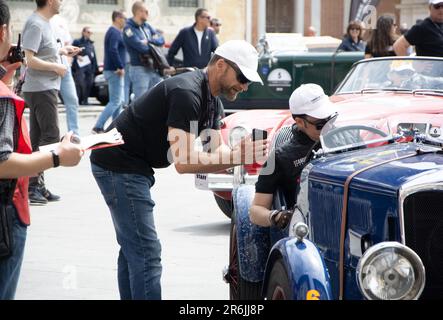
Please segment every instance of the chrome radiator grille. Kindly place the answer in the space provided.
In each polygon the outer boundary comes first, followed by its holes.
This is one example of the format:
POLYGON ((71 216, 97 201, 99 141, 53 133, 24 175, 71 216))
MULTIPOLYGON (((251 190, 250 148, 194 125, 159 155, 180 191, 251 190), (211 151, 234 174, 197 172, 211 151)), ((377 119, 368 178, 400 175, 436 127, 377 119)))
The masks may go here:
POLYGON ((426 285, 423 293, 421 299, 443 299, 443 191, 427 191, 413 194, 407 197, 404 203, 404 217, 406 245, 415 251, 420 257, 424 264, 426 272, 426 285))

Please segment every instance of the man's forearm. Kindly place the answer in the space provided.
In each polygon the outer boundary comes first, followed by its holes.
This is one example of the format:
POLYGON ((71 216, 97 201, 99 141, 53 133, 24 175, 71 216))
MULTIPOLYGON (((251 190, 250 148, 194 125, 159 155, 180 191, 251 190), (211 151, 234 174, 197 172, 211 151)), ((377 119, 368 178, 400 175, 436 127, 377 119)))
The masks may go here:
POLYGON ((213 153, 199 152, 195 151, 190 153, 188 157, 182 159, 178 159, 175 163, 175 167, 179 173, 211 173, 230 168, 237 165, 241 165, 241 159, 235 159, 237 158, 232 151, 228 148, 219 148, 213 153))
POLYGON ((24 154, 12 153, 7 160, 0 163, 0 179, 8 179, 34 175, 45 170, 53 167, 52 153, 47 152, 36 152, 32 154, 24 154))
POLYGON ((27 66, 31 69, 39 70, 40 71, 51 71, 55 72, 54 70, 57 64, 58 63, 48 62, 36 57, 34 57, 28 60, 27 62, 27 66))

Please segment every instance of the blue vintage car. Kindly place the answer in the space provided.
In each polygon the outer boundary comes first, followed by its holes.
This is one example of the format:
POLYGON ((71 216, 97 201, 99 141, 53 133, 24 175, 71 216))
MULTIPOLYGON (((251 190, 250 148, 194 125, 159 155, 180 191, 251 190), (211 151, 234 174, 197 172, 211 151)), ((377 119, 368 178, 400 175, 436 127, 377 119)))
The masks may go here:
MULTIPOLYGON (((243 184, 241 169, 236 174, 238 183, 233 191, 234 213, 231 224, 230 251, 230 262, 225 271, 225 279, 230 285, 231 299, 291 299, 302 300, 361 299, 380 300, 443 299, 443 157, 441 125, 427 124, 424 129, 413 131, 414 141, 406 143, 396 143, 400 136, 390 134, 389 124, 382 125, 378 122, 341 122, 334 118, 322 131, 320 148, 308 156, 310 161, 302 172, 299 193, 291 224, 284 231, 252 225, 249 219, 249 208, 254 195, 254 185, 243 184)), ((275 209, 284 206, 284 201, 276 193, 274 204, 275 209)), ((287 139, 290 131, 282 129, 282 140, 287 139)))

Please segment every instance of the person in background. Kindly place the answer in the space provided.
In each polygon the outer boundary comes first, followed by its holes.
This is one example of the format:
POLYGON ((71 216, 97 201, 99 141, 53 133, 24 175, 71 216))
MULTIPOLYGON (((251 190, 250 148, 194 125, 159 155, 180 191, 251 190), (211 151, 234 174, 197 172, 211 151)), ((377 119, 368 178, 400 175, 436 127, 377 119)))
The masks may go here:
POLYGON ((124 89, 124 85, 126 50, 123 42, 122 31, 126 21, 124 14, 120 11, 113 11, 112 16, 112 25, 105 34, 104 45, 104 76, 108 83, 109 101, 105 108, 100 115, 92 130, 93 133, 99 133, 104 132, 104 127, 107 120, 112 116, 113 121, 119 114, 124 103, 125 96, 124 89))
POLYGON ((20 67, 20 62, 10 64, 6 59, 11 46, 12 34, 10 22, 11 18, 9 9, 5 0, 0 0, 0 65, 7 71, 0 79, 0 227, 0 300, 10 300, 14 299, 22 264, 27 234, 27 227, 30 223, 28 199, 28 176, 60 165, 65 166, 75 166, 80 160, 83 153, 79 146, 70 142, 72 133, 67 134, 63 142, 52 152, 38 152, 32 153, 26 122, 23 117, 25 102, 11 91, 13 85, 12 81, 16 69, 20 67))
POLYGON ((317 31, 314 26, 309 26, 306 31, 306 36, 309 37, 313 37, 317 35, 317 31))
MULTIPOLYGON (((76 88, 71 69, 72 59, 65 56, 61 56, 61 61, 67 68, 66 74, 61 79, 60 92, 65 108, 68 131, 72 131, 75 135, 79 135, 78 112, 79 103, 76 88)), ((72 41, 72 38, 69 32, 66 21, 59 15, 55 15, 50 21, 52 27, 60 46, 70 45, 72 41)))
POLYGON ((195 23, 191 26, 181 29, 179 33, 170 46, 168 53, 168 61, 170 65, 173 65, 174 58, 181 47, 183 54, 183 67, 195 67, 201 69, 206 67, 210 59, 212 54, 218 46, 218 40, 213 30, 209 29, 211 18, 207 10, 203 8, 198 8, 195 13, 195 23))
POLYGON ((408 32, 409 28, 408 29, 408 24, 406 23, 402 23, 400 26, 399 31, 401 35, 403 35, 408 32))
POLYGON ((372 30, 370 39, 368 41, 365 51, 365 58, 392 56, 396 55, 394 51, 393 45, 398 37, 397 32, 397 26, 393 17, 389 15, 381 15, 377 20, 376 29, 372 30))
MULTIPOLYGON (((417 56, 424 56, 443 57, 443 0, 429 0, 429 8, 430 16, 417 24, 411 27, 411 29, 398 39, 394 44, 394 48, 397 55, 404 56, 408 54, 408 48, 414 44, 417 56)), ((436 72, 440 72, 443 70, 436 70, 436 72)))
POLYGON ((212 18, 210 21, 210 26, 217 36, 219 35, 222 24, 220 20, 217 18, 212 18))
MULTIPOLYGON (((59 142, 60 136, 58 117, 58 95, 60 88, 61 77, 66 76, 67 68, 60 60, 60 55, 72 57, 80 53, 80 48, 73 46, 64 46, 56 41, 56 37, 50 24, 50 19, 60 11, 61 0, 36 0, 37 9, 26 21, 23 31, 23 48, 25 52, 27 66, 26 77, 22 89, 25 100, 30 109, 29 119, 30 127, 30 135, 33 151, 38 151, 40 146, 59 142)), ((29 187, 29 199, 32 204, 45 204, 49 201, 57 201, 61 198, 49 191, 45 185, 43 172, 37 176, 30 178, 29 187)))
POLYGON ((73 40, 73 45, 82 48, 82 51, 75 57, 72 66, 73 75, 75 80, 78 98, 81 105, 88 105, 88 98, 94 83, 94 78, 98 70, 98 66, 96 58, 94 43, 91 39, 92 34, 91 28, 87 26, 83 28, 81 38, 73 40))
POLYGON ((150 49, 148 43, 159 46, 164 45, 164 39, 147 21, 149 14, 146 4, 141 1, 135 1, 132 8, 133 17, 127 20, 126 24, 123 30, 123 40, 129 55, 129 77, 132 84, 132 89, 135 99, 139 97, 155 85, 162 80, 161 76, 150 66, 145 65, 143 61, 140 57, 149 53, 150 49))
POLYGON ((365 49, 366 44, 365 43, 362 39, 362 29, 360 23, 357 21, 351 21, 348 26, 347 28, 347 32, 342 42, 338 48, 337 50, 340 51, 364 51, 365 49))

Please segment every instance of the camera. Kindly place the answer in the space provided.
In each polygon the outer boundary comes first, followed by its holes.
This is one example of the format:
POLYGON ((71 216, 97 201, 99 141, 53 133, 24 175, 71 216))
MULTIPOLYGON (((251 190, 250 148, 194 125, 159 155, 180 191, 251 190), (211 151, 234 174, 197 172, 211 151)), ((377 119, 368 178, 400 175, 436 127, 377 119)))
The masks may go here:
POLYGON ((8 62, 13 63, 19 62, 23 62, 24 60, 25 55, 23 50, 21 48, 21 34, 18 35, 18 40, 17 45, 12 45, 8 53, 7 60, 8 62))

